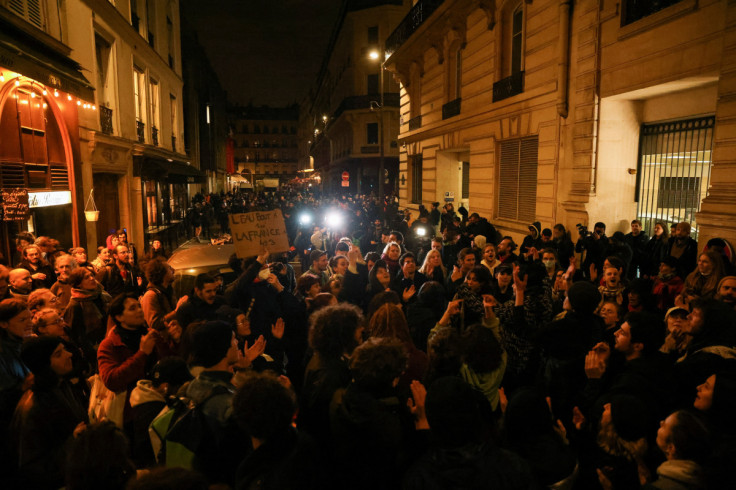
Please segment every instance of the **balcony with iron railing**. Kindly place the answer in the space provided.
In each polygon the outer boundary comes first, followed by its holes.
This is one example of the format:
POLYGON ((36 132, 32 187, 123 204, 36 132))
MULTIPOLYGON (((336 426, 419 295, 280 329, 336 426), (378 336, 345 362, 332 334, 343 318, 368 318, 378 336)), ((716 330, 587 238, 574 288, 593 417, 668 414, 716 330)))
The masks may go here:
POLYGON ((442 106, 442 119, 444 120, 455 116, 460 114, 461 108, 461 97, 447 103, 442 106))
POLYGON ((385 43, 385 49, 386 57, 388 57, 410 38, 414 33, 435 11, 445 0, 419 0, 411 9, 401 22, 388 38, 385 43))
POLYGON ((413 117, 408 122, 409 131, 411 131, 421 128, 422 124, 422 118, 421 114, 417 116, 413 117))
POLYGON ((492 98, 493 102, 497 102, 521 93, 524 91, 524 71, 519 71, 493 84, 493 96, 492 98))
POLYGON ((138 142, 143 143, 145 143, 145 124, 141 121, 136 120, 136 130, 138 142))
POLYGON ((159 132, 158 128, 155 126, 151 126, 152 132, 152 143, 154 146, 158 146, 159 144, 158 138, 159 132))
POLYGON ((100 121, 101 129, 102 133, 110 135, 113 134, 113 124, 112 117, 113 113, 112 109, 104 106, 100 106, 99 109, 100 121))
POLYGON ((683 0, 624 0, 622 4, 621 27, 639 20, 653 14, 682 1, 683 0))
MULTIPOLYGON (((345 111, 350 110, 371 109, 371 102, 378 102, 380 99, 380 94, 372 94, 368 95, 353 96, 344 98, 333 115, 333 119, 338 117, 345 111)), ((384 93, 384 106, 389 107, 399 107, 400 98, 398 93, 384 93)))

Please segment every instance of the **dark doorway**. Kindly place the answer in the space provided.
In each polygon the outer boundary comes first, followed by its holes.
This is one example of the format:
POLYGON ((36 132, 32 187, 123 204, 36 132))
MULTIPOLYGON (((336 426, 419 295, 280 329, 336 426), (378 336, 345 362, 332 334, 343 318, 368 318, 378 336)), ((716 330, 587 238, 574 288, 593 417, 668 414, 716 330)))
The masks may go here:
POLYGON ((93 178, 94 196, 96 204, 100 212, 97 224, 97 242, 98 246, 106 244, 106 239, 108 235, 119 227, 119 213, 118 182, 119 176, 115 174, 101 173, 94 173, 93 178))

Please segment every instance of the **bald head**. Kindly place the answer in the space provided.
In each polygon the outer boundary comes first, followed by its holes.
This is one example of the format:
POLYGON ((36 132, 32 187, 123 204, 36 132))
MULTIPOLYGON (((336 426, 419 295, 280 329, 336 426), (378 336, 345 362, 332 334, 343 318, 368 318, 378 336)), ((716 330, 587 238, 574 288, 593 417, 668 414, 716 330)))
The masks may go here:
POLYGON ((18 268, 10 271, 9 277, 9 281, 12 288, 17 291, 21 293, 26 294, 30 293, 32 289, 32 282, 31 275, 29 271, 25 269, 18 268))

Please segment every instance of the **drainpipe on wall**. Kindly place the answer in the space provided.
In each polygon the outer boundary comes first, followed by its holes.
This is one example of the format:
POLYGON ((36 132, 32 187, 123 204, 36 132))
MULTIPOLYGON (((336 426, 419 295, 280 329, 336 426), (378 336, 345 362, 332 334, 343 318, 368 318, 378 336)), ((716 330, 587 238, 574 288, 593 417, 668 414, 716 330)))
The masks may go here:
POLYGON ((558 82, 557 91, 557 112, 563 118, 567 118, 568 114, 568 82, 569 60, 569 30, 571 10, 571 0, 560 0, 559 7, 559 14, 560 18, 559 22, 558 43, 558 71, 557 78, 558 82))

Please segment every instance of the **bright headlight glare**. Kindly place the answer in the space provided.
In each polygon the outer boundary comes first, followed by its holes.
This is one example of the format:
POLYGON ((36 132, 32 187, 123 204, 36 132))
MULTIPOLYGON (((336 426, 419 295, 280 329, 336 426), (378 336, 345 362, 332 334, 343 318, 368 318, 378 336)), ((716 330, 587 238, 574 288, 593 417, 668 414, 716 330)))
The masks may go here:
POLYGON ((302 213, 299 218, 299 222, 303 225, 310 224, 312 221, 312 216, 307 213, 302 213))
POLYGON ((416 234, 421 237, 426 236, 427 231, 426 230, 424 227, 418 227, 416 230, 416 234))
POLYGON ((336 212, 329 212, 325 217, 326 224, 330 227, 339 227, 343 222, 343 217, 340 213, 336 212))

